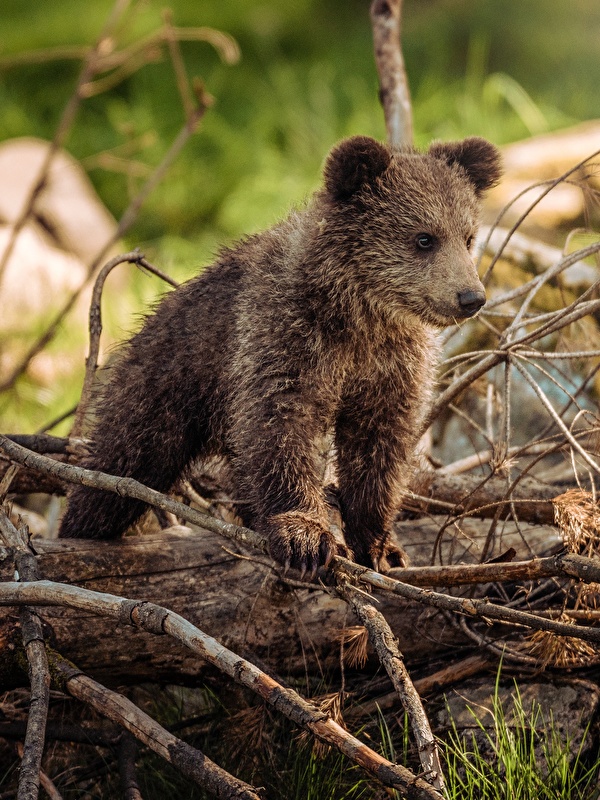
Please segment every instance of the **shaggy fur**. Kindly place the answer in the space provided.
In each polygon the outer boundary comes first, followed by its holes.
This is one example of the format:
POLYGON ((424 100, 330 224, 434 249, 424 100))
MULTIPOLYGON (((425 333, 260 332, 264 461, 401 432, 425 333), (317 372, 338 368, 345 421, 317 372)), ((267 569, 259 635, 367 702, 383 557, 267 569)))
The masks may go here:
MULTIPOLYGON (((339 144, 329 155, 324 170, 325 185, 302 212, 222 253, 215 265, 167 296, 126 348, 101 399, 87 467, 132 478, 166 492, 194 459, 218 454, 228 457, 238 497, 245 502, 245 522, 268 536, 272 556, 283 564, 313 571, 340 550, 329 531, 317 447, 329 430, 334 432, 340 501, 348 548, 357 562, 376 567, 403 563, 403 552, 389 544, 390 525, 408 476, 408 467, 429 401, 437 353, 435 329, 476 313, 486 299, 468 250, 476 231, 480 195, 500 178, 497 148, 479 138, 432 146, 428 153, 391 149, 366 137, 354 137, 339 144)), ((118 536, 146 510, 142 503, 80 486, 73 488, 59 536, 109 539, 118 536)))

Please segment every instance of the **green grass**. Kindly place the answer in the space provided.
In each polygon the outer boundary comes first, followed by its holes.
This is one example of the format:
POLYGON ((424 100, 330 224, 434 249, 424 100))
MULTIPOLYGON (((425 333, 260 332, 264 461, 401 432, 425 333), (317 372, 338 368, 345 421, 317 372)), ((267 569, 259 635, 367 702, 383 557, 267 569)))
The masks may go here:
MULTIPOLYGON (((600 758, 591 751, 590 731, 586 729, 577 747, 573 747, 573 739, 559 731, 552 717, 545 718, 539 705, 535 702, 526 708, 515 680, 510 706, 500 698, 500 670, 489 711, 470 709, 473 725, 472 731, 459 730, 454 722, 440 743, 448 800, 597 800, 600 758)), ((335 750, 328 750, 324 756, 316 754, 309 742, 299 742, 297 730, 267 710, 257 726, 262 733, 245 744, 243 738, 244 725, 237 726, 233 717, 231 731, 222 740, 237 743, 229 748, 219 745, 220 737, 214 734, 196 744, 225 768, 237 773, 254 785, 265 785, 269 800, 369 800, 375 797, 379 786, 335 750)), ((417 773, 420 769, 406 715, 385 716, 380 710, 377 717, 356 734, 387 759, 407 766, 417 773)), ((165 794, 164 776, 159 778, 162 795, 153 794, 149 782, 143 796, 167 798, 178 794, 165 794)), ((400 793, 391 791, 390 796, 400 799, 400 793)))
MULTIPOLYGON (((176 733, 228 771, 252 785, 264 787, 270 800, 381 800, 386 795, 400 800, 400 793, 391 791, 383 795, 381 786, 334 749, 326 750, 324 755, 316 752, 309 739, 300 739, 300 730, 265 706, 242 707, 236 715, 232 713, 232 695, 222 698, 208 688, 177 690, 175 686, 158 694, 150 686, 136 691, 135 700, 164 726, 174 725, 176 733), (180 731, 177 722, 201 717, 200 732, 189 726, 180 731)), ((471 708, 472 726, 460 731, 454 722, 439 741, 446 778, 446 800, 599 800, 600 757, 593 748, 592 731, 585 730, 579 745, 559 731, 551 715, 545 718, 538 704, 525 705, 515 681, 511 705, 501 702, 498 680, 490 709, 471 708)), ((420 769, 406 715, 380 713, 354 734, 386 758, 406 766, 418 773, 420 769)), ((137 760, 137 775, 143 797, 149 800, 209 800, 209 796, 154 754, 141 748, 137 760)), ((90 796, 100 800, 108 800, 121 794, 115 752, 78 745, 47 745, 63 769, 75 760, 80 767, 107 764, 107 769, 98 776, 90 775, 90 796)), ((14 784, 16 758, 12 765, 7 758, 0 773, 0 789, 4 791, 14 784)), ((78 787, 58 786, 65 799, 81 796, 78 787)), ((45 767, 52 776, 56 774, 51 761, 45 767)))
POLYGON ((453 721, 446 741, 442 746, 445 756, 447 775, 447 792, 449 800, 563 800, 595 800, 599 794, 598 783, 599 759, 588 761, 585 754, 589 747, 589 730, 585 730, 579 746, 573 749, 571 738, 558 731, 552 718, 545 718, 539 705, 535 703, 526 709, 515 681, 511 714, 502 704, 496 687, 491 710, 492 725, 487 714, 483 720, 476 709, 469 709, 475 730, 470 733, 459 731, 453 721))

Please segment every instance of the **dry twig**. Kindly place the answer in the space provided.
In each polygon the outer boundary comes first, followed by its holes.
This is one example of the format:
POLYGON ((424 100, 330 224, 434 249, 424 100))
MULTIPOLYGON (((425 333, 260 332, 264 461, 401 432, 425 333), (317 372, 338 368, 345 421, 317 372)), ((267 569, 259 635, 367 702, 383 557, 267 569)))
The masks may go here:
POLYGON ((84 427, 85 414, 88 410, 91 400, 94 379, 98 365, 98 357, 100 349, 100 338, 102 330, 101 302, 105 282, 112 270, 122 263, 132 263, 160 277, 175 288, 178 284, 167 275, 150 264, 139 250, 137 250, 117 256, 105 264, 99 272, 95 282, 90 304, 89 319, 89 351, 86 361, 86 366, 83 386, 75 418, 70 435, 71 439, 80 437, 84 427))
POLYGON ((337 581, 336 592, 350 604, 358 618, 368 631, 370 639, 377 652, 380 662, 384 667, 407 714, 417 743, 419 756, 425 777, 440 793, 444 792, 444 779, 435 738, 419 696, 412 682, 397 642, 385 618, 367 598, 363 592, 348 584, 342 579, 337 581))
POLYGON ((375 57, 380 82, 380 99, 383 106, 389 144, 394 146, 411 145, 413 140, 412 112, 409 88, 400 41, 401 27, 402 0, 373 0, 370 11, 373 33, 375 57))
MULTIPOLYGON (((28 670, 31 689, 30 705, 18 783, 17 800, 36 800, 39 791, 41 764, 45 741, 45 733, 50 697, 50 676, 41 620, 35 611, 24 605, 20 610, 20 620, 23 644, 27 658, 28 670)), ((36 560, 28 542, 28 533, 26 527, 16 529, 4 511, 0 507, 0 536, 6 545, 14 550, 18 576, 20 580, 35 581, 39 579, 36 560)))
POLYGON ((52 653, 52 660, 57 679, 69 694, 92 707, 99 713, 116 722, 173 766, 183 775, 191 779, 217 797, 232 800, 260 800, 261 794, 251 786, 229 774, 196 749, 174 736, 124 696, 106 688, 82 673, 60 657, 57 653, 52 653))
MULTIPOLYGON (((151 505, 171 512, 181 518, 246 545, 268 553, 268 545, 265 537, 252 530, 216 519, 193 509, 139 483, 133 479, 111 476, 67 464, 55 462, 48 458, 28 451, 0 434, 0 450, 19 463, 49 472, 70 481, 113 491, 121 495, 141 500, 151 505)), ((541 630, 549 630, 561 635, 579 638, 589 641, 600 642, 600 629, 562 623, 538 617, 534 614, 503 607, 484 600, 457 598, 411 586, 337 556, 333 560, 336 569, 344 573, 350 578, 366 583, 377 589, 387 591, 417 602, 450 611, 487 618, 541 630)), ((581 580, 600 582, 600 563, 596 560, 573 555, 555 557, 556 570, 561 569, 560 574, 576 575, 581 580)), ((490 565, 479 565, 478 569, 489 567, 493 569, 512 566, 494 564, 490 565)))

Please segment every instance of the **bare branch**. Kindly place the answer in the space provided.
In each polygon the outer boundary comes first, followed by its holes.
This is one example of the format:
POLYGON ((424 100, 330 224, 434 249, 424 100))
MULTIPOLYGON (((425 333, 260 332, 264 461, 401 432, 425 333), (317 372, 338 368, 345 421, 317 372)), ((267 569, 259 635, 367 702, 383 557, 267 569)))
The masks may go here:
POLYGON ((515 360, 514 365, 523 377, 532 388, 556 424, 560 429, 569 443, 581 456, 585 461, 596 473, 600 474, 600 466, 586 451, 572 434, 554 408, 543 389, 536 383, 524 366, 515 360))
POLYGON ((116 722, 173 766, 183 775, 191 779, 217 797, 233 800, 261 800, 261 794, 251 786, 231 775, 213 762, 197 749, 177 738, 121 694, 109 690, 76 669, 54 652, 51 658, 59 680, 64 683, 65 690, 74 697, 89 705, 102 715, 116 722))
MULTIPOLYGON (((0 435, 0 449, 20 463, 36 465, 51 472, 55 472, 67 480, 114 491, 124 496, 130 496, 174 513, 178 516, 207 529, 268 553, 266 538, 252 530, 224 522, 192 509, 140 484, 132 479, 115 477, 56 462, 39 455, 31 453, 0 435)), ((336 556, 332 563, 349 574, 379 589, 384 589, 412 600, 448 610, 499 620, 543 630, 551 630, 560 635, 573 636, 587 640, 600 642, 600 630, 539 619, 536 615, 504 608, 483 600, 465 600, 422 590, 395 580, 336 556)), ((600 567, 594 559, 586 559, 585 573, 591 581, 600 582, 600 567)))
POLYGON ((377 652, 380 662, 386 670, 409 718, 417 743, 419 755, 425 778, 441 793, 444 789, 444 779, 435 738, 419 696, 412 682, 397 642, 385 618, 366 597, 363 592, 348 584, 343 579, 337 583, 336 590, 352 607, 361 623, 366 627, 371 641, 377 652))
MULTIPOLYGON (((591 642, 600 643, 600 629, 549 620, 530 613, 500 606, 483 599, 455 597, 410 585, 347 561, 342 567, 337 561, 336 566, 348 574, 380 590, 384 590, 396 595, 447 611, 457 612, 468 617, 477 617, 527 627, 536 630, 551 631, 558 635, 577 638, 591 642)), ((596 577, 600 577, 600 563, 594 569, 596 577)))
MULTIPOLYGON (((125 624, 140 628, 154 634, 167 634, 242 685, 252 690, 286 717, 308 730, 322 742, 333 746, 378 779, 385 785, 405 792, 410 800, 440 800, 441 795, 428 784, 400 765, 393 764, 372 750, 346 731, 341 726, 294 691, 283 686, 250 662, 234 653, 179 615, 152 603, 132 600, 49 581, 40 581, 28 584, 11 582, 0 583, 0 605, 60 605, 114 618, 125 624)), ((94 682, 87 678, 83 681, 93 694, 95 690, 94 682)), ((127 728, 136 736, 135 725, 127 728)), ((76 677, 82 675, 75 670, 76 677)))
MULTIPOLYGON (((50 695, 50 676, 41 621, 36 612, 24 605, 19 613, 23 643, 27 657, 28 671, 31 689, 30 704, 19 777, 17 800, 36 800, 39 792, 41 764, 44 748, 46 723, 48 714, 50 695)), ((36 581, 39 577, 35 557, 28 543, 28 533, 25 527, 16 530, 6 513, 0 508, 0 535, 7 546, 13 548, 16 552, 17 571, 21 580, 36 581)))
POLYGON ((121 739, 119 749, 119 770, 122 786, 126 800, 143 800, 137 780, 135 765, 135 760, 137 752, 137 744, 135 739, 130 733, 124 733, 121 739))
POLYGON ((546 187, 535 199, 521 215, 506 234, 504 240, 497 249, 482 279, 485 285, 495 265, 502 255, 512 236, 530 213, 554 188, 567 179, 600 154, 600 150, 597 150, 576 164, 556 179, 544 182, 528 187, 511 200, 501 211, 494 223, 490 228, 482 249, 482 253, 487 247, 490 237, 510 207, 524 195, 532 189, 542 186, 546 187))
POLYGON ((454 586, 481 583, 528 581, 555 576, 576 578, 585 582, 594 583, 600 579, 600 561, 583 557, 575 554, 569 553, 517 562, 497 562, 478 564, 396 568, 390 571, 389 576, 414 586, 454 586))
POLYGON ((89 351, 86 361, 86 367, 82 391, 70 437, 75 438, 79 437, 83 431, 85 416, 90 404, 94 379, 98 364, 98 358, 100 347, 100 338, 102 330, 102 321, 101 308, 102 294, 106 280, 111 271, 119 265, 126 262, 142 266, 147 270, 158 275, 176 288, 178 283, 148 263, 140 251, 136 250, 116 257, 110 260, 99 272, 95 282, 90 304, 89 319, 89 351))
POLYGON ((383 107, 389 144, 396 147, 411 145, 413 141, 413 133, 411 100, 401 47, 401 26, 402 0, 373 0, 370 10, 373 33, 375 56, 380 86, 379 96, 383 107))

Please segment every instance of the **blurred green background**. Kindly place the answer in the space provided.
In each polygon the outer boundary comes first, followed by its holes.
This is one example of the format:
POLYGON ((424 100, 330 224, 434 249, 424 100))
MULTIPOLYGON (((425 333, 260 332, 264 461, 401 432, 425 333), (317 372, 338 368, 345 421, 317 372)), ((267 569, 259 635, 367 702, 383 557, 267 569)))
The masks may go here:
MULTIPOLYGON (((316 186, 324 154, 338 137, 359 132, 384 138, 385 132, 378 100, 367 0, 241 0, 172 1, 174 24, 184 26, 211 25, 235 36, 243 54, 237 66, 224 65, 208 43, 182 43, 188 74, 201 76, 217 102, 165 181, 146 206, 128 240, 171 260, 175 254, 196 264, 210 258, 217 243, 267 226, 316 186)), ((432 138, 480 134, 502 143, 600 114, 600 3, 594 0, 407 0, 404 5, 403 44, 413 98, 417 144, 424 144, 432 138)), ((73 155, 87 163, 91 177, 112 212, 118 217, 138 182, 93 165, 96 154, 134 141, 134 160, 156 165, 184 120, 171 65, 166 55, 161 62, 148 64, 109 92, 84 101, 66 145, 73 155)), ((4 0, 0 7, 1 57, 32 50, 93 42, 114 3, 110 0, 54 0, 25 3, 20 0, 4 0)), ((0 70, 0 139, 30 134, 50 138, 77 78, 80 62, 63 59, 40 64, 17 65, 0 70)), ((132 5, 118 38, 122 45, 159 27, 164 1, 150 0, 132 5)))
MULTIPOLYGON (((212 26, 233 35, 241 47, 241 60, 227 66, 207 42, 184 42, 181 46, 188 75, 201 77, 216 102, 158 189, 146 203, 123 246, 140 246, 148 258, 183 280, 210 261, 221 244, 270 225, 317 187, 323 158, 335 140, 357 132, 385 138, 383 115, 379 107, 368 0, 243 0, 172 1, 173 24, 180 26, 212 26)), ((600 2, 592 0, 404 0, 403 45, 413 99, 416 143, 423 146, 431 139, 481 134, 500 144, 600 116, 599 85, 600 2)), ((184 115, 168 50, 164 47, 161 58, 145 65, 110 90, 83 101, 64 146, 83 163, 108 209, 118 218, 153 167, 158 164, 184 122, 184 115), (120 157, 111 168, 101 165, 103 153, 120 157)), ((82 62, 70 57, 38 62, 22 54, 51 48, 88 45, 94 42, 113 6, 113 0, 4 0, 0 5, 0 140, 27 135, 50 139, 76 83, 82 62)), ((76 400, 81 381, 76 369, 73 379, 56 386, 39 386, 31 376, 21 379, 9 400, 0 397, 0 412, 9 427, 34 428, 76 400)), ((161 27, 164 2, 156 0, 132 1, 118 29, 116 44, 120 49, 161 27)), ((132 288, 132 308, 139 310, 164 287, 141 281, 132 288)), ((76 338, 70 329, 51 346, 57 351, 76 338)), ((123 338, 135 323, 118 319, 116 337, 123 338)))

